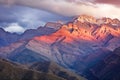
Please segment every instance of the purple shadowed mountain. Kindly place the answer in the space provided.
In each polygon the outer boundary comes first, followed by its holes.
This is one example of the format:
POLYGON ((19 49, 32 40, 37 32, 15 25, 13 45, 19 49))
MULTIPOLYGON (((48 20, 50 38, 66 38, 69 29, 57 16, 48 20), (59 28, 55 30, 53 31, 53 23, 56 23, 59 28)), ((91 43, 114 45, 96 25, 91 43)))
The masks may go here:
POLYGON ((69 22, 65 24, 55 23, 47 23, 44 27, 40 27, 37 29, 31 29, 24 32, 23 34, 19 35, 6 32, 5 31, 1 29, 0 43, 1 43, 0 53, 1 57, 8 59, 12 61, 24 64, 28 64, 40 61, 49 61, 54 62, 81 75, 81 74, 89 79, 91 79, 92 78, 88 75, 92 75, 93 80, 102 80, 101 77, 103 75, 99 76, 98 75, 103 73, 101 72, 97 74, 94 72, 98 77, 93 76, 91 71, 90 70, 103 60, 110 55, 112 55, 112 51, 118 47, 120 46, 120 22, 118 19, 102 18, 95 18, 91 16, 85 15, 81 15, 76 18, 72 21, 69 22), (14 35, 14 40, 13 38, 11 39, 15 41, 12 41, 3 45, 2 43, 6 41, 10 41, 11 40, 7 35, 7 34, 14 35), (2 35, 6 37, 2 38, 2 35), (5 46, 8 45, 10 46, 5 46))

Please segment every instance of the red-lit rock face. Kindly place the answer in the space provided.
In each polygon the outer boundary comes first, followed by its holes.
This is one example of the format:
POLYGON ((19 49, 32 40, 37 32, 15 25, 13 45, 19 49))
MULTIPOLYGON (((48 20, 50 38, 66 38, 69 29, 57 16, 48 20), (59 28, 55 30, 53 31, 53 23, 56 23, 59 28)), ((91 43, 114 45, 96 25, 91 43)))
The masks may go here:
POLYGON ((64 25, 56 32, 48 36, 36 37, 34 38, 37 40, 38 40, 48 43, 52 43, 56 41, 61 37, 64 37, 63 41, 67 42, 71 42, 77 39, 77 40, 81 39, 91 41, 102 41, 111 35, 115 37, 119 37, 120 35, 120 31, 119 22, 120 24, 119 20, 115 19, 111 20, 113 19, 107 18, 97 19, 93 17, 84 15, 83 15, 79 17, 71 23, 69 23, 65 25, 64 25))
MULTIPOLYGON (((6 51, 6 55, 12 52, 14 49, 11 49, 11 47, 15 48, 15 51, 13 55, 15 55, 23 52, 23 49, 26 49, 32 51, 41 55, 42 57, 43 58, 48 59, 52 61, 54 61, 66 67, 75 67, 79 70, 79 69, 84 71, 87 66, 84 64, 90 63, 94 63, 94 60, 97 59, 101 59, 105 56, 108 55, 109 51, 114 50, 115 48, 120 46, 120 29, 119 20, 106 19, 106 20, 101 19, 97 19, 93 17, 84 15, 79 17, 73 21, 61 26, 60 29, 56 28, 56 26, 52 27, 50 26, 54 24, 49 23, 46 27, 54 28, 58 30, 56 31, 45 35, 39 36, 37 36, 33 38, 28 42, 24 43, 17 43, 16 46, 12 45, 11 46, 10 48, 5 47, 4 51, 0 51, 0 52, 4 52, 6 51), (6 50, 7 48, 9 50, 6 50), (79 67, 76 67, 77 65, 79 67), (82 62, 84 63, 81 63, 82 62)), ((49 32, 49 30, 46 30, 46 32, 49 32)), ((34 32, 30 32, 31 35, 34 32)), ((43 31, 46 29, 42 29, 43 31)), ((0 49, 3 50, 3 49, 4 48, 0 49)))

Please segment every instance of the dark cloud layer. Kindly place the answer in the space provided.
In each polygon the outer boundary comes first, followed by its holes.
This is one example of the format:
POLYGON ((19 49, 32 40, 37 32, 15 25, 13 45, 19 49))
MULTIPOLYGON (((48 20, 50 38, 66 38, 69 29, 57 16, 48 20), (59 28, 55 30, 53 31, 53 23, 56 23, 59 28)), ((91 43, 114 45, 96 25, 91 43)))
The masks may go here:
POLYGON ((5 6, 0 6, 0 26, 12 25, 12 27, 15 26, 22 27, 26 29, 29 28, 35 28, 46 23, 46 22, 53 21, 59 21, 57 20, 67 21, 71 19, 71 17, 78 15, 84 14, 91 15, 97 17, 102 17, 119 18, 120 20, 120 7, 118 7, 118 6, 120 2, 119 0, 85 0, 33 0, 0 0, 0 5, 4 5, 5 6))
POLYGON ((69 16, 69 17, 77 15, 84 14, 92 15, 96 17, 96 16, 99 17, 104 16, 114 18, 119 18, 118 13, 120 13, 118 10, 120 9, 112 5, 106 3, 112 3, 110 4, 114 3, 112 4, 119 3, 120 1, 118 0, 115 1, 111 0, 33 0, 35 1, 31 0, 0 0, 1 5, 2 4, 6 4, 8 6, 14 5, 18 5, 30 7, 35 8, 42 10, 43 10, 54 13, 55 14, 57 14, 65 16, 69 16))
POLYGON ((116 6, 120 5, 120 0, 95 0, 95 2, 100 3, 109 4, 118 5, 116 6))

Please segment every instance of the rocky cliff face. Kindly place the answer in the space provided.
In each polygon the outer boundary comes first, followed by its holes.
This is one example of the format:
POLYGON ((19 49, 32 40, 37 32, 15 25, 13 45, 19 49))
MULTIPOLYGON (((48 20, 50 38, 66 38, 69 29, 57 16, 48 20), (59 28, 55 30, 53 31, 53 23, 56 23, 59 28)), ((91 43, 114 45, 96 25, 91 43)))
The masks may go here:
POLYGON ((105 51, 107 52, 107 48, 109 52, 109 50, 112 50, 118 46, 119 46, 120 42, 118 41, 120 38, 120 32, 119 23, 118 19, 117 22, 115 19, 115 21, 111 19, 110 20, 106 18, 105 20, 103 19, 97 19, 93 17, 83 15, 79 17, 72 22, 68 23, 67 24, 62 26, 59 30, 52 34, 47 36, 48 35, 43 36, 39 36, 35 37, 31 40, 30 40, 26 46, 29 49, 41 54, 42 55, 47 56, 49 59, 54 60, 62 64, 66 65, 66 64, 70 65, 76 61, 77 57, 83 55, 85 56, 91 54, 92 56, 92 53, 98 50, 105 51), (104 22, 99 25, 98 26, 99 21, 97 20, 101 20, 104 22), (117 40, 117 42, 113 44, 112 41, 114 41, 117 40), (114 26, 112 25, 113 23, 117 25, 118 26, 114 26), (71 59, 71 61, 68 60, 71 59), (103 49, 101 48, 105 48, 103 49), (106 51, 105 49, 106 48, 106 51))
POLYGON ((5 58, 7 58, 10 60, 24 64, 29 63, 31 63, 39 61, 53 61, 60 65, 61 65, 66 68, 71 69, 75 71, 79 74, 87 75, 86 74, 87 71, 90 72, 89 69, 94 66, 102 60, 103 60, 109 55, 111 55, 111 51, 112 51, 120 45, 120 22, 118 19, 102 18, 100 19, 85 15, 81 15, 72 21, 65 24, 60 27, 60 24, 48 23, 45 27, 41 27, 36 30, 27 30, 21 37, 18 42, 14 43, 9 46, 0 48, 0 55, 5 58))
MULTIPOLYGON (((106 46, 110 49, 112 48, 108 45, 110 45, 115 46, 116 44, 118 48, 118 46, 117 43, 114 45, 112 43, 108 43, 111 41, 115 41, 116 39, 115 40, 116 36, 118 40, 118 38, 120 38, 120 26, 119 28, 120 24, 120 21, 118 19, 102 18, 97 18, 90 16, 85 15, 81 15, 76 18, 71 22, 69 22, 65 25, 59 24, 61 23, 55 23, 49 22, 44 26, 46 27, 40 27, 37 29, 32 29, 26 30, 23 34, 19 35, 6 32, 2 29, 0 29, 1 30, 0 33, 1 31, 0 38, 1 46, 5 46, 20 40, 26 40, 26 39, 28 40, 33 38, 33 37, 52 34, 52 38, 53 37, 58 35, 66 38, 65 39, 64 41, 71 40, 69 41, 80 40, 82 39, 85 40, 93 41, 97 43, 99 42, 101 45, 106 46)), ((116 41, 119 43, 120 43, 119 41, 116 41)))
POLYGON ((54 28, 56 30, 61 29, 59 28, 63 25, 62 24, 58 22, 54 23, 56 22, 48 22, 45 26, 45 27, 54 28))
POLYGON ((35 52, 39 53, 44 56, 45 56, 49 59, 58 63, 59 64, 79 72, 81 75, 81 73, 84 74, 84 71, 88 70, 88 69, 96 64, 107 56, 110 55, 112 50, 119 46, 120 42, 120 33, 119 20, 113 19, 113 20, 108 18, 96 19, 92 17, 80 16, 81 17, 74 20, 74 21, 62 26, 58 31, 48 36, 47 35, 43 36, 38 36, 29 41, 29 43, 25 46, 29 49, 35 52), (100 21, 101 19, 101 23, 100 21))

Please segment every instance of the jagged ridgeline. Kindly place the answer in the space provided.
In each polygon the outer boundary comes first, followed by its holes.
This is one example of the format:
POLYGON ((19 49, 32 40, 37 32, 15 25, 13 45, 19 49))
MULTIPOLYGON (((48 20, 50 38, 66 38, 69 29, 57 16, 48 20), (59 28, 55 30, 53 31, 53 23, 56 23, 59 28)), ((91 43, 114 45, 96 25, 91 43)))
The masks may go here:
MULTIPOLYGON (((114 52, 112 51, 120 46, 120 22, 118 19, 102 18, 96 18, 91 16, 85 15, 81 15, 69 22, 64 24, 51 22, 47 23, 44 27, 40 27, 37 29, 33 29, 27 30, 22 34, 20 35, 13 33, 6 32, 2 29, 0 29, 0 47, 0 55, 2 58, 10 60, 12 62, 18 63, 22 65, 27 66, 28 69, 32 69, 32 70, 45 72, 49 73, 49 72, 55 75, 63 78, 68 80, 85 79, 80 76, 82 76, 90 80, 106 80, 109 78, 101 78, 106 76, 101 75, 100 77, 96 72, 94 76, 93 70, 101 72, 97 69, 100 67, 94 67, 97 65, 106 58, 114 52), (55 69, 51 68, 52 67, 51 64, 53 65, 53 63, 58 66, 60 67, 55 69), (62 67, 62 72, 58 73, 60 72, 62 67), (69 72, 65 71, 68 70, 69 72), (79 74, 80 78, 78 76, 79 74), (64 74, 65 76, 62 75, 64 74)), ((103 69, 107 70, 106 68, 102 67, 101 71, 103 69)), ((114 71, 111 71, 111 75, 114 71)), ((102 74, 102 71, 101 73, 98 74, 102 74)))

